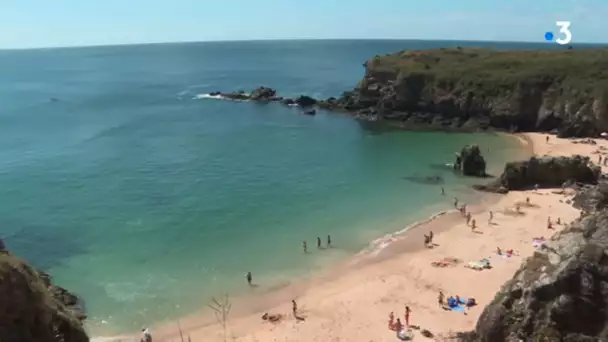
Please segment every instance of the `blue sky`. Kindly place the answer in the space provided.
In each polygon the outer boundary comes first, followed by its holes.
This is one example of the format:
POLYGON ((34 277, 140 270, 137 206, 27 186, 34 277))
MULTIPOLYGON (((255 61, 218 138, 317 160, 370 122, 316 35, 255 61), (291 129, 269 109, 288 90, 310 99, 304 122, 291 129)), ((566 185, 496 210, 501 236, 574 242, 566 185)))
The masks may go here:
POLYGON ((0 48, 19 48, 189 41, 309 38, 381 38, 542 41, 544 31, 556 31, 555 20, 567 20, 572 22, 573 42, 608 42, 608 0, 360 0, 212 0, 96 0, 0 0, 0 48))

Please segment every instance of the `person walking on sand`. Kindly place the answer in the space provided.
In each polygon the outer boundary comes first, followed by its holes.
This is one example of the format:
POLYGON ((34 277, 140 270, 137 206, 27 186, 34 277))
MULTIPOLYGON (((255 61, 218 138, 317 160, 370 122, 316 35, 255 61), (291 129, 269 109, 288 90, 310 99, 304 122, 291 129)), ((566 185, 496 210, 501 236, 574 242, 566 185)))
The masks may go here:
POLYGON ((428 242, 433 243, 434 234, 431 230, 429 233, 429 239, 430 241, 428 242))
POLYGON ((549 142, 550 137, 548 136, 546 136, 546 143, 550 143, 549 142))
POLYGON ((438 303, 440 307, 443 307, 444 305, 444 299, 445 297, 443 292, 441 291, 439 291, 438 298, 438 303))
POLYGON ((410 326, 410 323, 409 323, 411 311, 409 307, 410 306, 405 306, 405 326, 408 327, 410 326))
POLYGON ((528 197, 526 197, 526 205, 528 205, 529 207, 530 203, 530 198, 528 197))
POLYGON ((292 300, 292 310, 294 317, 297 317, 297 308, 298 310, 297 304, 295 300, 292 300))
POLYGON ((476 220, 474 219, 472 219, 471 224, 471 230, 474 232, 475 231, 477 227, 476 226, 476 220))
POLYGON ((331 237, 328 233, 327 238, 327 247, 331 247, 332 242, 331 237))
POLYGON ((140 341, 141 342, 152 342, 152 336, 150 330, 147 328, 142 328, 142 335, 140 341))
POLYGON ((302 248, 303 246, 304 253, 308 253, 307 246, 307 245, 306 241, 303 241, 302 244, 302 248))
POLYGON ((490 223, 491 224, 493 220, 494 215, 493 212, 494 211, 489 211, 489 218, 488 223, 490 223))
POLYGON ((547 224, 547 228, 549 229, 553 229, 552 222, 550 217, 548 217, 547 224))
POLYGON ((470 212, 466 214, 466 223, 468 226, 470 222, 472 217, 471 213, 470 212))
POLYGON ((394 312, 390 312, 389 316, 389 320, 388 325, 389 330, 393 330, 394 329, 395 321, 394 323, 395 318, 394 316, 394 312))

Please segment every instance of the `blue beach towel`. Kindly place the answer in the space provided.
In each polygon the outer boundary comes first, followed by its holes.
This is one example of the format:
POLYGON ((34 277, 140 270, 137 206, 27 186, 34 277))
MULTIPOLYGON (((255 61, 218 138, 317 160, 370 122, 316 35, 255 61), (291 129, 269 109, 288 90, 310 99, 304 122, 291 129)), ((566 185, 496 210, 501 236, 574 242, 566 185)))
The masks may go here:
POLYGON ((464 313, 465 311, 465 310, 464 306, 460 305, 454 307, 450 307, 451 311, 459 312, 464 313))

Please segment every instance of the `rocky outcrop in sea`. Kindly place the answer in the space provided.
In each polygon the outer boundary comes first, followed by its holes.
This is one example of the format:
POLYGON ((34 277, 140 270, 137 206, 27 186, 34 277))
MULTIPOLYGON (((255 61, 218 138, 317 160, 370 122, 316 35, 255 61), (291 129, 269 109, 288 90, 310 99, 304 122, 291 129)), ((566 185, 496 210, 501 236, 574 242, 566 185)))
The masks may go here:
POLYGON ((530 131, 553 131, 562 137, 596 136, 608 130, 608 70, 608 49, 600 48, 588 49, 516 50, 511 51, 482 48, 463 48, 457 47, 426 50, 410 50, 382 56, 377 56, 365 62, 365 75, 353 90, 344 92, 341 96, 324 99, 316 99, 303 95, 295 99, 279 97, 272 88, 261 87, 251 92, 223 93, 219 92, 211 93, 229 99, 280 102, 284 104, 318 108, 349 113, 359 119, 385 122, 408 129, 459 131, 481 131, 494 129, 513 132, 530 131))

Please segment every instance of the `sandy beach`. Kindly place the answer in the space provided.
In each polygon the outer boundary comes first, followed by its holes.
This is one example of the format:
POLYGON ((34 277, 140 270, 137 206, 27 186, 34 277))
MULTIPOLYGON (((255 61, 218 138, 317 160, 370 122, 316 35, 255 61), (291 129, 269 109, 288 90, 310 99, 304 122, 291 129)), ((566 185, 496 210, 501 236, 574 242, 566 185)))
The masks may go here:
MULTIPOLYGON (((417 328, 430 330, 435 336, 435 340, 446 340, 455 332, 472 330, 485 305, 490 302, 503 283, 513 275, 524 259, 534 253, 533 238, 548 238, 578 216, 580 212, 565 202, 569 195, 560 194, 555 190, 511 192, 506 195, 489 195, 469 210, 478 227, 474 232, 457 210, 444 213, 418 225, 406 233, 386 237, 382 242, 388 246, 381 250, 364 251, 350 260, 319 274, 277 290, 234 302, 226 329, 226 337, 220 324, 215 323, 209 311, 183 318, 178 329, 177 322, 151 328, 155 341, 181 341, 180 329, 186 342, 189 336, 192 341, 396 341, 396 333, 388 329, 388 318, 390 311, 405 324, 405 305, 411 309, 409 323, 415 327, 411 331, 418 340, 425 340, 417 328), (438 303, 439 290, 448 296, 474 297, 478 304, 462 312, 446 310, 438 303), (491 269, 473 270, 464 266, 471 261, 478 261, 484 258, 490 260, 491 269), (431 265, 446 258, 456 258, 462 262, 444 267, 435 267, 431 265), (282 319, 274 323, 260 319, 264 312, 282 315, 282 319), (433 248, 424 248, 423 237, 431 231, 435 234, 433 248), (496 254, 497 247, 505 251, 511 249, 515 252, 510 258, 496 254), (296 300, 298 319, 292 313, 292 299, 296 300), (548 218, 553 222, 553 229, 548 229, 548 218), (515 210, 519 202, 520 214, 515 210), (490 222, 490 211, 494 216, 490 222)), ((584 144, 551 136, 547 143, 545 134, 530 133, 521 136, 521 140, 537 155, 587 155, 596 164, 600 147, 608 147, 606 140, 596 140, 598 145, 584 144)), ((453 201, 453 197, 447 192, 446 201, 453 201)))

